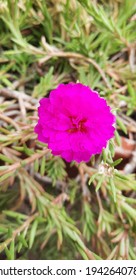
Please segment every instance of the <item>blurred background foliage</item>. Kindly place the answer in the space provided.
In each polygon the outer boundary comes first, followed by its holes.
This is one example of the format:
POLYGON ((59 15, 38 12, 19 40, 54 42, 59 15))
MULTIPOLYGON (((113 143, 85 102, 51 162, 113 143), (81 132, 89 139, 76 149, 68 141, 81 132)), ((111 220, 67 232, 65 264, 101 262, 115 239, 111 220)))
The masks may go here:
POLYGON ((0 197, 0 259, 136 259, 136 182, 135 178, 136 154, 135 148, 136 130, 136 6, 135 0, 55 0, 0 0, 0 197), (59 157, 53 157, 45 145, 37 141, 33 130, 37 120, 37 109, 39 99, 44 96, 48 96, 49 92, 60 83, 72 82, 79 81, 98 91, 107 101, 112 108, 117 117, 117 128, 114 139, 109 142, 106 149, 101 154, 91 158, 88 164, 83 163, 79 165, 74 162, 68 164, 59 157))

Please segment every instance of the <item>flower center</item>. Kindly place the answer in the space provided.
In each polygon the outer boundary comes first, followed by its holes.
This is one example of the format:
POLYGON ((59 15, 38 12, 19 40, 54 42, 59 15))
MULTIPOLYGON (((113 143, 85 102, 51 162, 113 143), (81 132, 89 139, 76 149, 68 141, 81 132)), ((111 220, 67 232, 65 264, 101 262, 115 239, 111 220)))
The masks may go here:
POLYGON ((86 128, 85 125, 86 119, 78 120, 72 117, 69 119, 71 119, 72 127, 66 131, 69 133, 74 133, 79 131, 82 132, 86 132, 86 128))

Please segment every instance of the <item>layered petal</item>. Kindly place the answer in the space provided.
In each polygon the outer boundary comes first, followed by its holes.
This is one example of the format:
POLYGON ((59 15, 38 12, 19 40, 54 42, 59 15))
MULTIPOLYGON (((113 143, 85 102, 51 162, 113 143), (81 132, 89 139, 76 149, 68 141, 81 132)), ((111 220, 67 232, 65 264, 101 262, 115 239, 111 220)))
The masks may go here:
POLYGON ((38 108, 38 112, 39 118, 38 123, 35 128, 35 131, 38 135, 38 140, 48 144, 48 146, 52 151, 53 154, 62 156, 65 160, 69 162, 75 160, 78 162, 85 161, 89 161, 90 157, 95 154, 100 153, 104 147, 106 147, 108 140, 114 136, 115 127, 114 129, 115 117, 111 112, 111 108, 107 104, 106 100, 98 95, 98 93, 92 90, 87 86, 81 84, 68 83, 70 84, 61 84, 55 89, 51 91, 49 98, 42 98, 40 101, 40 107, 38 108))

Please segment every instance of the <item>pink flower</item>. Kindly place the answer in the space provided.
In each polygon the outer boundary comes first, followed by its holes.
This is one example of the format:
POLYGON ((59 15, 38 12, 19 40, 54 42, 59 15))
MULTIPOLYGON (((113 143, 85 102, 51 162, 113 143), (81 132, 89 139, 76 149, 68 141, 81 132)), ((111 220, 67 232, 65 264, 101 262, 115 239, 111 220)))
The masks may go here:
POLYGON ((38 135, 38 140, 42 142, 47 143, 49 148, 52 150, 53 155, 58 155, 65 159, 65 160, 69 162, 73 160, 79 162, 84 161, 88 162, 92 155, 101 153, 102 149, 106 147, 107 141, 114 136, 114 130, 115 116, 111 112, 111 108, 107 105, 106 101, 98 95, 98 93, 92 90, 87 86, 83 85, 79 83, 70 83, 68 84, 61 84, 55 89, 51 91, 49 98, 42 98, 40 101, 40 107, 38 108, 38 112, 39 118, 38 123, 35 128, 35 131, 38 135))

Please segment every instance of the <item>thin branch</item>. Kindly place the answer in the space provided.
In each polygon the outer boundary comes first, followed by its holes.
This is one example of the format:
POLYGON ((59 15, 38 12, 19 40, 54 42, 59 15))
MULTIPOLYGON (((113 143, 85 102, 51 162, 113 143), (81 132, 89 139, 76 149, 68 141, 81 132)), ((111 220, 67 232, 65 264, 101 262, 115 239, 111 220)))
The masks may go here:
POLYGON ((14 120, 9 117, 4 115, 1 113, 0 114, 0 119, 10 124, 11 124, 15 127, 17 131, 20 131, 20 128, 14 120))
POLYGON ((19 99, 21 95, 21 98, 25 101, 27 101, 33 104, 37 104, 38 101, 32 97, 24 93, 24 92, 13 90, 7 88, 3 88, 1 89, 0 90, 0 95, 2 95, 6 97, 9 97, 14 98, 19 100, 19 99))
POLYGON ((0 244, 0 252, 2 252, 5 248, 6 247, 15 239, 17 235, 18 235, 30 225, 35 218, 39 216, 39 213, 35 213, 35 214, 31 216, 18 228, 14 231, 12 237, 9 238, 0 244))
POLYGON ((40 64, 42 64, 53 57, 62 57, 70 59, 72 58, 78 60, 82 60, 87 62, 91 64, 95 67, 102 77, 106 85, 110 90, 111 88, 111 86, 104 72, 101 68, 96 61, 91 58, 85 56, 81 54, 72 52, 64 52, 60 50, 53 46, 48 45, 44 37, 42 37, 42 44, 43 46, 47 52, 45 57, 41 58, 39 61, 40 64))
POLYGON ((47 149, 45 149, 39 153, 36 153, 26 159, 23 160, 15 163, 11 165, 6 169, 8 170, 5 170, 1 172, 0 171, 0 176, 3 176, 5 174, 16 171, 18 169, 21 167, 21 168, 26 165, 30 164, 35 161, 35 160, 40 158, 44 155, 46 155, 50 153, 50 150, 46 148, 47 149))
POLYGON ((89 202, 91 200, 90 191, 89 191, 87 186, 86 183, 85 173, 83 168, 82 165, 79 165, 78 168, 80 174, 81 180, 82 193, 83 195, 84 200, 87 200, 89 202))

